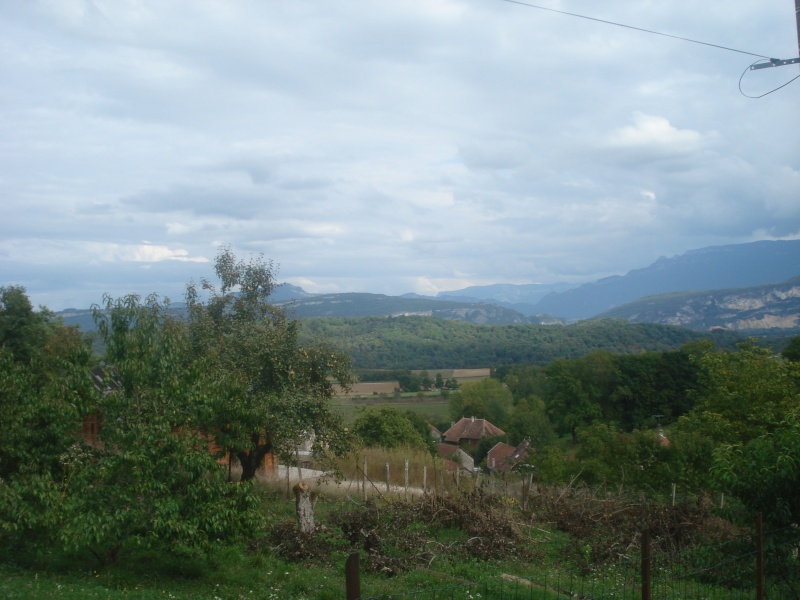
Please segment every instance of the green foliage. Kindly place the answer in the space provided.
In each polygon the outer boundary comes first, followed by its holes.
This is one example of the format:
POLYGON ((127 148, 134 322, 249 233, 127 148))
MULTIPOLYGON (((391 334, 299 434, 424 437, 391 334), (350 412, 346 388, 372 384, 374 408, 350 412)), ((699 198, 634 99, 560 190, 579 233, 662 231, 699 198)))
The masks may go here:
POLYGON ((597 423, 581 430, 581 446, 576 456, 580 463, 583 481, 593 485, 626 485, 635 489, 653 491, 666 491, 674 480, 670 467, 670 448, 662 446, 656 433, 648 430, 638 430, 632 433, 621 432, 606 424, 597 423))
POLYGON ((778 526, 797 523, 800 518, 800 498, 797 493, 800 488, 800 408, 794 408, 782 419, 774 425, 774 429, 742 444, 725 444, 715 449, 711 471, 721 486, 741 499, 751 511, 763 513, 768 521, 778 526))
POLYGON ((569 433, 577 440, 577 428, 597 420, 615 423, 628 432, 644 425, 652 425, 661 420, 670 421, 687 412, 693 403, 688 391, 698 387, 697 368, 691 361, 691 347, 677 351, 653 352, 638 354, 613 354, 603 351, 597 351, 573 360, 559 359, 547 366, 512 367, 500 370, 499 375, 517 400, 538 395, 546 400, 549 414, 560 433, 569 433))
POLYGON ((650 324, 633 324, 623 320, 608 319, 585 321, 566 326, 520 325, 482 325, 424 317, 395 317, 311 318, 301 320, 300 342, 304 343, 319 337, 328 339, 351 357, 355 367, 367 369, 394 369, 400 367, 411 369, 478 368, 488 365, 545 365, 559 358, 578 358, 600 348, 610 352, 635 354, 645 351, 660 351, 673 350, 692 340, 708 339, 709 335, 675 327, 650 324))
POLYGON ((10 290, 4 288, 0 319, 4 328, 4 343, 0 350, 0 421, 3 425, 3 434, 0 438, 0 536, 15 546, 46 544, 52 541, 63 517, 62 506, 68 469, 65 458, 79 441, 80 419, 93 409, 96 398, 90 370, 93 360, 88 344, 77 331, 46 320, 46 313, 33 313, 21 287, 10 290))
POLYGON ((528 438, 533 448, 544 448, 555 443, 556 435, 546 411, 545 405, 541 398, 535 396, 528 398, 524 398, 517 403, 504 429, 508 436, 508 443, 515 446, 528 438))
POLYGON ((800 364, 782 359, 748 342, 736 353, 708 353, 701 356, 703 391, 693 412, 680 423, 682 428, 710 440, 714 447, 710 470, 720 488, 738 496, 752 512, 763 511, 766 518, 780 525, 796 523, 800 516, 800 498, 797 493, 800 480, 800 364))
MULTIPOLYGON (((593 373, 591 368, 587 370, 591 376, 582 379, 580 372, 584 366, 576 361, 557 360, 547 367, 547 374, 549 387, 548 396, 548 411, 553 422, 559 432, 571 434, 573 444, 578 442, 578 429, 593 422, 601 416, 600 395, 603 391, 596 383, 592 377, 593 373)), ((600 377, 597 382, 607 381, 607 377, 600 377)), ((590 367, 594 365, 587 363, 590 367)))
POLYGON ((682 420, 681 427, 693 431, 700 431, 718 443, 736 444, 743 443, 770 432, 797 404, 798 378, 797 364, 781 360, 769 351, 749 342, 741 344, 739 352, 720 352, 708 351, 697 356, 696 360, 699 367, 699 384, 694 408, 688 416, 682 420))
POLYGON ((542 483, 551 484, 560 483, 564 481, 568 466, 561 449, 556 446, 552 445, 541 450, 528 461, 534 465, 536 480, 542 483))
POLYGON ((320 342, 298 344, 298 323, 288 319, 281 310, 266 302, 275 284, 273 266, 257 256, 248 262, 238 261, 229 248, 222 248, 216 258, 215 269, 221 283, 219 290, 208 281, 202 281, 202 290, 210 296, 206 302, 200 302, 200 291, 194 283, 187 286, 188 320, 194 359, 203 365, 204 381, 211 391, 205 412, 200 416, 202 425, 214 436, 218 444, 236 455, 242 466, 242 480, 252 479, 267 453, 275 453, 288 457, 299 444, 312 436, 317 453, 344 451, 347 442, 339 415, 331 411, 328 402, 333 395, 333 382, 347 386, 352 380, 348 358, 320 342))
MULTIPOLYGON (((431 444, 427 441, 432 438, 424 432, 420 432, 409 417, 409 413, 404 413, 391 406, 369 407, 363 408, 353 423, 352 430, 365 446, 372 447, 380 447, 388 449, 403 447, 422 448, 428 448, 431 444)), ((414 418, 414 414, 410 413, 410 417, 414 418)))
POLYGON ((49 321, 53 314, 45 309, 38 312, 34 311, 23 287, 19 286, 0 287, 0 347, 7 349, 16 362, 27 363, 43 348, 45 340, 51 332, 49 321))
POLYGON ((794 336, 788 343, 784 348, 781 354, 786 359, 793 362, 800 362, 800 336, 794 336))
POLYGON ((604 419, 617 422, 627 431, 632 431, 644 424, 651 423, 655 415, 660 415, 659 420, 671 421, 688 411, 693 406, 688 391, 697 388, 696 368, 692 365, 689 352, 681 350, 674 352, 648 353, 637 355, 622 355, 613 357, 616 369, 612 392, 602 402, 604 419))
POLYGON ((122 545, 168 548, 174 551, 202 551, 218 540, 233 539, 256 528, 260 522, 251 486, 225 483, 224 471, 209 452, 209 437, 200 427, 209 392, 203 373, 205 364, 190 359, 188 330, 183 323, 170 318, 164 305, 151 296, 141 303, 135 295, 116 300, 106 297, 105 309, 95 308, 99 331, 107 346, 107 359, 114 365, 105 372, 107 391, 97 403, 104 420, 99 437, 102 445, 70 456, 64 503, 65 520, 58 536, 66 549, 91 551, 101 562, 115 559, 122 545))
POLYGON ((420 376, 413 373, 408 369, 398 369, 393 372, 393 376, 398 382, 401 392, 418 392, 423 388, 420 376))
POLYGON ((508 420, 513 409, 513 397, 509 389, 496 379, 488 378, 480 381, 464 383, 459 390, 449 394, 450 415, 455 422, 463 417, 474 417, 488 420, 498 427, 503 428, 508 420))

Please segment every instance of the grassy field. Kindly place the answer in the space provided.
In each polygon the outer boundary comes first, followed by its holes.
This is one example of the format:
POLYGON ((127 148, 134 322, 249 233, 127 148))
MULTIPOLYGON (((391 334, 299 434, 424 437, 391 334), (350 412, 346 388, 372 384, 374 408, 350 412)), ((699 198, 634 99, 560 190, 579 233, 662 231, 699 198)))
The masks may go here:
MULTIPOLYGON (((261 534, 249 545, 214 547, 206 556, 185 556, 130 550, 121 553, 116 563, 101 568, 91 556, 63 554, 55 550, 42 553, 9 553, 6 548, 0 551, 0 598, 33 600, 55 598, 67 600, 100 599, 115 600, 125 598, 190 600, 311 599, 340 599, 345 597, 344 565, 353 547, 328 529, 336 514, 351 510, 354 499, 341 493, 320 496, 315 509, 318 522, 328 525, 317 535, 320 552, 310 551, 308 556, 280 556, 292 552, 293 536, 280 539, 261 534)), ((436 562, 436 568, 408 569, 398 570, 389 576, 366 568, 362 570, 362 592, 363 596, 456 585, 475 579, 484 569, 474 561, 452 562, 444 553, 436 562)), ((270 515, 268 529, 284 531, 287 525, 293 531, 294 502, 286 498, 281 490, 265 495, 265 509, 270 515)), ((464 533, 454 529, 445 533, 443 538, 452 543, 466 540, 464 533)), ((388 458, 379 452, 370 456, 371 463, 377 465, 388 458)))
MULTIPOLYGON (((265 491, 263 497, 268 526, 247 543, 214 547, 201 557, 126 548, 114 564, 101 568, 89 555, 66 555, 54 549, 31 553, 0 546, 0 598, 33 600, 51 598, 71 600, 136 598, 158 600, 340 599, 345 597, 344 565, 351 552, 358 551, 361 558, 361 589, 363 597, 416 592, 415 598, 585 598, 641 598, 638 580, 639 557, 634 534, 645 520, 654 530, 654 556, 671 557, 669 533, 677 522, 692 544, 675 560, 654 567, 653 586, 663 592, 655 597, 752 598, 749 570, 752 557, 735 544, 751 538, 728 524, 729 537, 719 537, 720 519, 709 509, 690 504, 655 509, 649 503, 587 490, 537 489, 523 508, 520 496, 495 495, 476 489, 446 496, 383 497, 364 503, 355 495, 321 493, 314 510, 319 528, 313 538, 298 534, 293 523, 293 502, 277 491, 265 491), (699 579, 684 576, 687 566, 704 575, 699 579), (696 569, 698 560, 708 561, 713 568, 696 569), (458 589, 453 594, 432 592, 444 588, 458 589), (732 556, 745 555, 744 562, 730 562, 732 556), (480 584, 469 591, 463 586, 470 581, 480 584), (739 577, 731 589, 727 576, 739 577)), ((770 597, 790 597, 774 586, 770 597)), ((369 459, 376 463, 391 457, 372 455, 369 459)))
POLYGON ((406 393, 395 395, 349 396, 338 396, 331 400, 331 406, 342 415, 347 423, 353 422, 359 410, 367 406, 391 406, 402 411, 412 411, 422 416, 430 423, 440 423, 450 421, 448 400, 438 392, 423 392, 421 397, 419 393, 406 393))

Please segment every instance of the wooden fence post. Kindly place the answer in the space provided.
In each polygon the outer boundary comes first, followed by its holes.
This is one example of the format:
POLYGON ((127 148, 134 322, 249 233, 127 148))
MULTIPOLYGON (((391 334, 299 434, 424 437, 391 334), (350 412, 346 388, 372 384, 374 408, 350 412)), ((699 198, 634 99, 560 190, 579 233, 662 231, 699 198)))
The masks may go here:
POLYGON ((390 465, 388 461, 385 465, 386 477, 386 492, 388 493, 390 490, 390 465))
POLYGON ((408 496, 409 476, 409 463, 408 459, 405 459, 404 470, 404 493, 406 497, 408 496))
POLYGON ((756 600, 764 600, 765 595, 764 558, 763 527, 763 515, 759 512, 756 519, 756 543, 757 547, 756 558, 756 600))
POLYGON ((367 484, 367 478, 368 480, 367 471, 368 466, 366 453, 364 457, 363 470, 363 496, 365 503, 368 499, 367 484))
POLYGON ((642 600, 651 600, 651 549, 650 532, 648 528, 642 531, 641 546, 641 580, 642 600))
POLYGON ((359 568, 360 556, 358 552, 354 552, 349 555, 345 566, 346 584, 346 600, 357 600, 361 597, 360 584, 360 575, 359 568))
POLYGON ((423 465, 423 493, 427 494, 427 465, 423 465))

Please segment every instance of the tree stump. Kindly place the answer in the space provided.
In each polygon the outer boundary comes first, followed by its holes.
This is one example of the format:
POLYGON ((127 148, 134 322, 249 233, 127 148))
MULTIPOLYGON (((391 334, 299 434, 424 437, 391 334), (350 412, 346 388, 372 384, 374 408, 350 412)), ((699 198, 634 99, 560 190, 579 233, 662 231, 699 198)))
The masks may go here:
POLYGON ((296 499, 296 512, 298 528, 301 533, 312 534, 315 530, 313 507, 317 495, 309 491, 308 485, 301 481, 294 486, 293 488, 296 499))

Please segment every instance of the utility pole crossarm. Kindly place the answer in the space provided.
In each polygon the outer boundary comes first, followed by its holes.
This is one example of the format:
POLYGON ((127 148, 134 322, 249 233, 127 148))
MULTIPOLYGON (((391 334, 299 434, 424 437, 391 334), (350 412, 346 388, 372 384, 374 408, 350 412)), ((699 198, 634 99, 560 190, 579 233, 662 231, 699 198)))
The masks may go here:
POLYGON ((798 41, 798 58, 786 59, 785 60, 772 58, 767 62, 755 64, 750 66, 750 70, 755 70, 788 65, 793 64, 800 64, 800 0, 795 0, 795 11, 797 31, 798 41))
POLYGON ((784 59, 769 58, 769 62, 765 62, 751 65, 749 70, 756 70, 793 64, 800 64, 800 0, 795 0, 795 12, 798 41, 798 58, 784 59))
POLYGON ((772 58, 767 62, 755 64, 750 66, 750 70, 755 70, 774 67, 783 66, 793 64, 800 64, 800 57, 796 58, 786 59, 778 59, 772 58))

